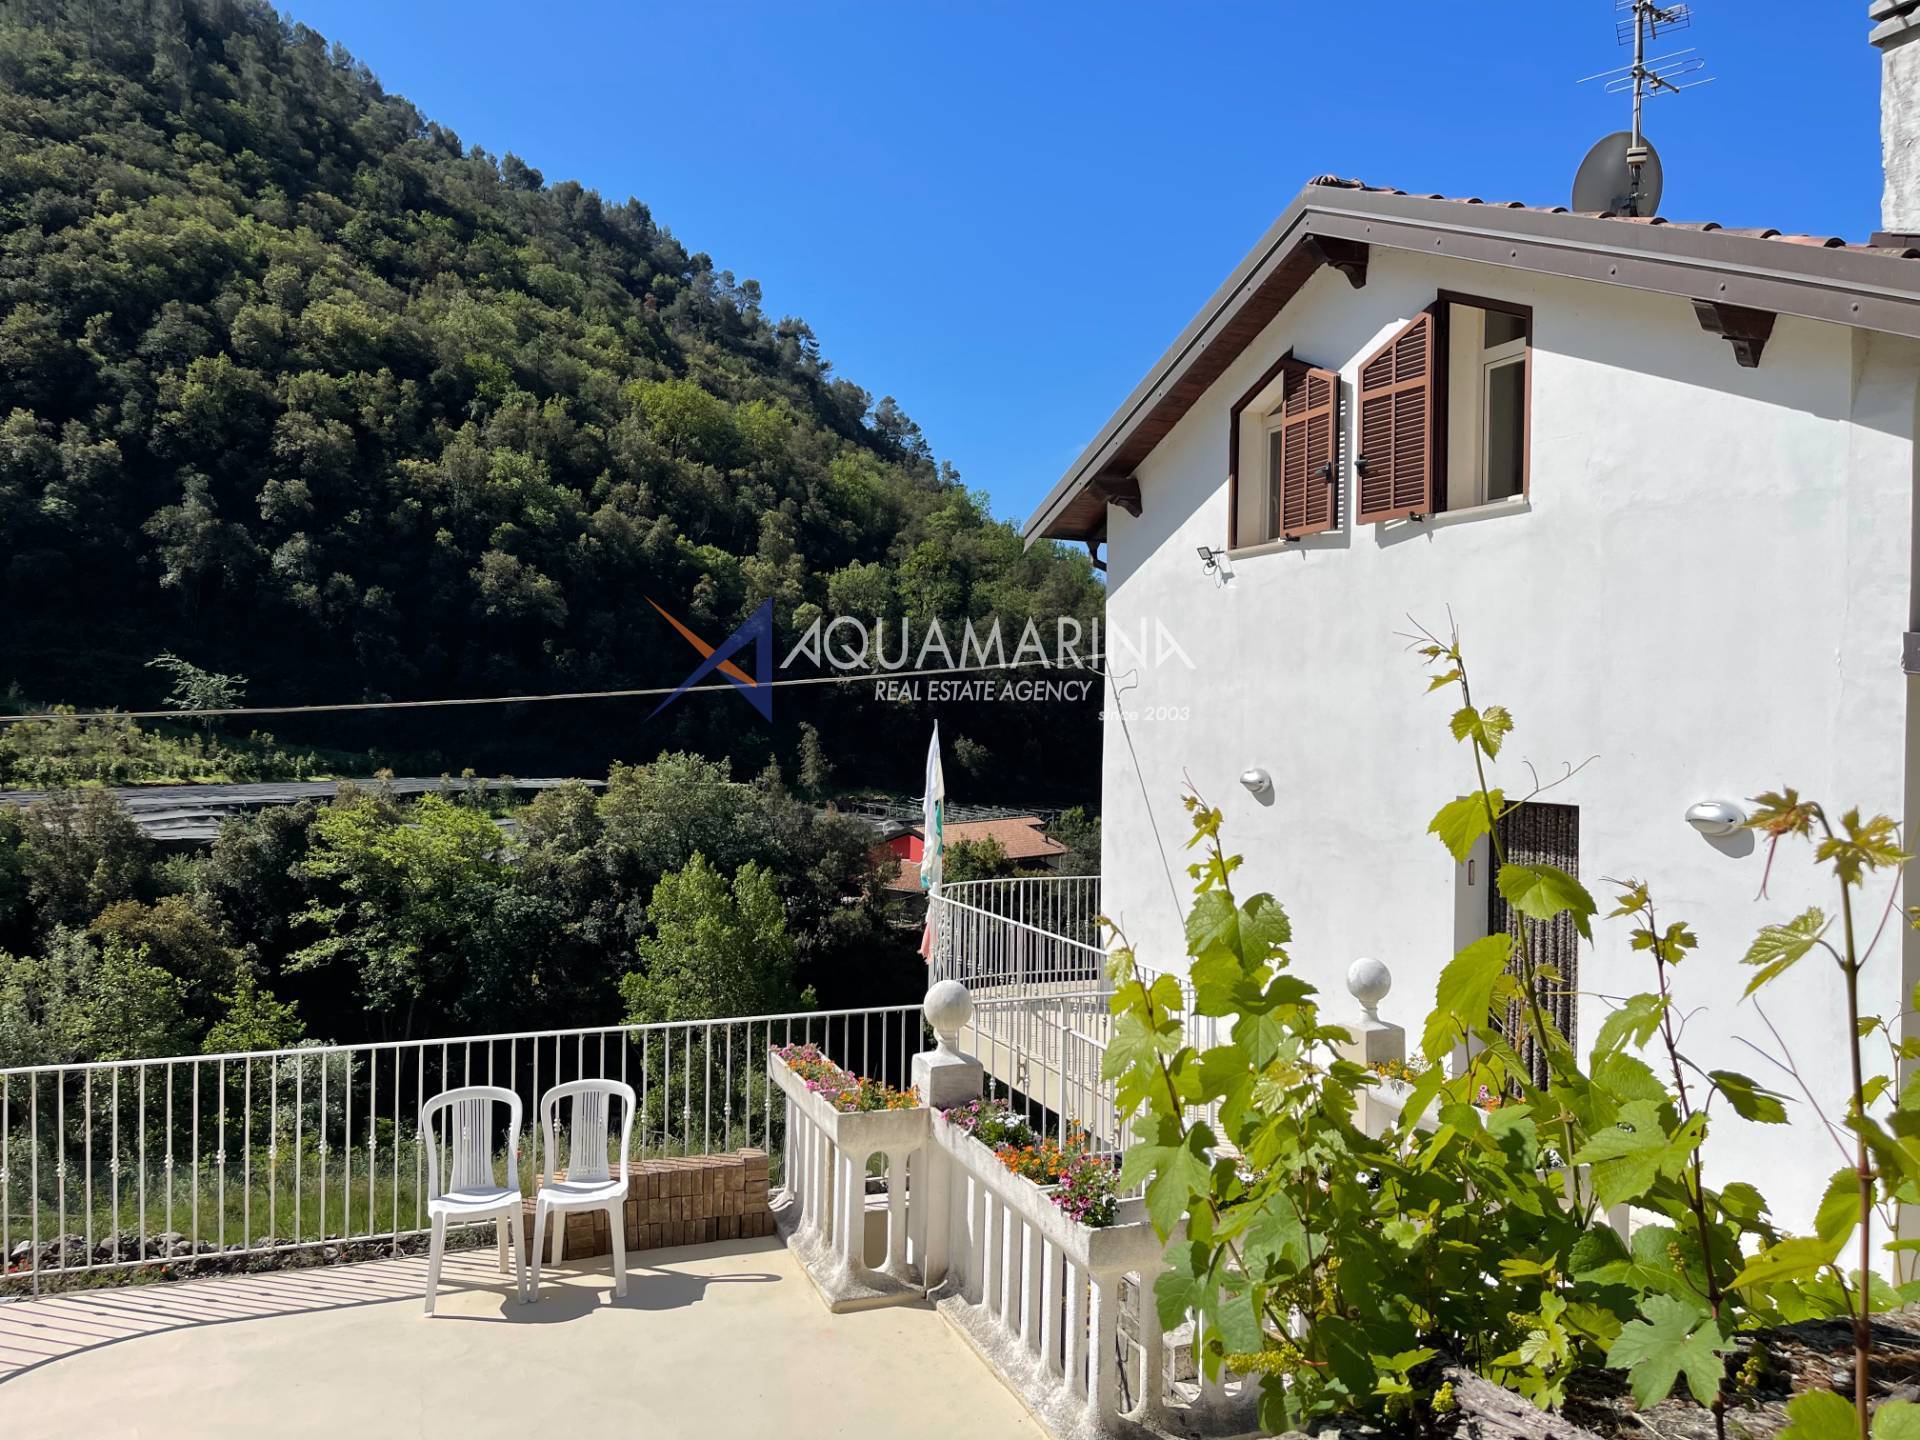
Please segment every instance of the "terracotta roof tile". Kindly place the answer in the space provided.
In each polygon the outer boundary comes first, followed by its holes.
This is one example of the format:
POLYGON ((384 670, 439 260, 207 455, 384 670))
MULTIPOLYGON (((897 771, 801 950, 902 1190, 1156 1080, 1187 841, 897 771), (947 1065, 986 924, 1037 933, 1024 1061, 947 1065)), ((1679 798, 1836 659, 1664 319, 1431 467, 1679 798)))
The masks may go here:
MULTIPOLYGON (((1841 237, 1786 233, 1770 227, 1725 227, 1714 221, 1675 222, 1659 216, 1645 217, 1623 215, 1611 211, 1577 212, 1588 218, 1607 219, 1654 226, 1672 225, 1676 228, 1715 232, 1746 238, 1767 239, 1824 249, 1840 249, 1912 259, 1920 257, 1920 248, 1878 245, 1848 241, 1841 237)), ((1488 204, 1480 198, 1411 193, 1392 187, 1371 185, 1359 180, 1321 174, 1310 180, 1308 185, 1388 194, 1474 205, 1488 204)), ((1520 202, 1493 202, 1500 208, 1520 208, 1545 213, 1570 213, 1565 206, 1526 205, 1520 202)))
MULTIPOLYGON (((982 821, 956 822, 945 826, 944 837, 946 845, 990 839, 998 841, 1009 860, 1019 862, 1044 860, 1066 853, 1065 846, 1045 835, 1042 821, 1036 815, 982 821)), ((896 878, 888 883, 887 889, 899 891, 916 891, 920 889, 919 863, 902 858, 896 878)), ((921 836, 924 827, 910 826, 911 833, 921 836)))
POLYGON ((991 839, 999 843, 1009 859, 1020 860, 1054 856, 1065 853, 1066 847, 1045 835, 1038 816, 953 823, 945 827, 944 836, 947 845, 991 839))

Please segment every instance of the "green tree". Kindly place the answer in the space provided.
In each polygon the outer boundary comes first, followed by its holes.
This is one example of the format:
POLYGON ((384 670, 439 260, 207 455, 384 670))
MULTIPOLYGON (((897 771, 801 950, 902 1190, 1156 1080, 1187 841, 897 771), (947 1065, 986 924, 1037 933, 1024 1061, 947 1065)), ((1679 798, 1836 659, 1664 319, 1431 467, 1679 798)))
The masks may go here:
POLYGON ((1047 829, 1048 836, 1066 847, 1066 853, 1058 857, 1055 863, 1056 873, 1077 877, 1101 874, 1101 823, 1098 815, 1089 816, 1084 808, 1076 806, 1063 811, 1047 829))
POLYGON ((827 756, 817 728, 803 722, 800 728, 799 755, 799 784, 802 793, 810 800, 818 800, 825 797, 834 766, 827 756))
MULTIPOLYGON (((171 709, 186 712, 228 709, 244 705, 247 683, 244 677, 210 672, 168 651, 147 662, 147 668, 161 670, 173 681, 164 703, 171 709)), ((205 729, 214 728, 214 716, 198 720, 205 729)))
POLYGON ((230 989, 220 995, 226 1011, 210 1028, 201 1047, 207 1054, 288 1048, 302 1039, 306 1030, 293 1004, 280 1001, 261 985, 250 967, 241 964, 233 973, 230 989))
POLYGON ((794 950, 772 876, 755 862, 742 865, 731 883, 697 851, 685 867, 664 877, 655 888, 646 913, 651 931, 636 946, 641 968, 621 979, 620 990, 629 1023, 783 1012, 799 1003, 793 985, 794 950))
POLYGON ((106 791, 90 790, 58 791, 27 811, 19 840, 28 892, 40 925, 64 924, 82 926, 111 903, 152 893, 154 849, 122 805, 106 791))
POLYGON ((76 929, 57 925, 37 954, 18 956, 0 952, 0 1065, 44 1065, 174 1054, 186 1048, 190 1030, 185 1017, 181 983, 148 958, 144 949, 115 939, 100 947, 76 929))
MULTIPOLYGON (((920 620, 1096 618, 1104 592, 1086 556, 1050 542, 1031 549, 938 459, 900 405, 836 376, 805 321, 766 315, 758 287, 688 250, 638 200, 604 196, 464 144, 339 53, 318 64, 309 34, 264 5, 195 0, 133 8, 103 34, 95 0, 34 0, 0 23, 0 154, 33 154, 0 203, 0 580, 34 622, 0 632, 0 665, 92 703, 150 689, 138 658, 161 653, 203 706, 224 677, 262 701, 330 694, 404 697, 618 688, 636 674, 685 673, 687 650, 648 599, 721 634, 769 598, 782 633, 832 607, 920 620)), ((1062 788, 1097 774, 1096 710, 1065 712, 1002 764, 1002 782, 1062 788)), ((925 716, 854 694, 819 698, 811 720, 857 734, 876 775, 917 761, 925 716)), ((662 717, 664 739, 759 764, 766 733, 749 709, 700 702, 662 717)), ((442 714, 434 739, 448 754, 487 767, 523 764, 525 736, 480 712, 442 714)), ((628 737, 612 709, 572 724, 553 748, 576 773, 598 772, 628 737)), ((400 716, 356 716, 353 747, 417 745, 419 732, 400 716)))
POLYGON ((225 820, 196 877, 198 891, 228 927, 236 944, 256 961, 277 967, 296 945, 291 936, 295 920, 311 900, 311 885, 304 868, 312 823, 322 808, 310 800, 295 805, 269 807, 225 820))
POLYGON ((185 989, 179 979, 154 962, 145 947, 110 938, 95 953, 85 977, 77 1045, 82 1059, 111 1060, 173 1054, 187 1048, 189 1029, 184 1012, 185 989))
POLYGON ((948 845, 944 851, 942 877, 944 883, 1005 877, 1016 873, 1016 867, 998 840, 990 836, 977 840, 964 840, 948 845))
POLYGON ((295 972, 344 970, 356 986, 363 1005, 397 1037, 413 1036, 422 1023, 453 1017, 498 1017, 511 1011, 522 958, 502 953, 496 913, 510 882, 503 835, 486 815, 433 794, 406 811, 378 792, 344 791, 334 804, 318 813, 311 827, 311 847, 301 867, 317 893, 296 920, 319 936, 295 953, 288 968, 295 972))
POLYGON ((171 893, 150 904, 137 900, 120 900, 106 907, 87 925, 88 936, 105 948, 119 947, 144 954, 149 962, 166 971, 178 984, 180 1000, 187 1014, 203 1025, 213 1020, 223 1002, 218 992, 228 984, 240 957, 218 922, 189 896, 171 893))

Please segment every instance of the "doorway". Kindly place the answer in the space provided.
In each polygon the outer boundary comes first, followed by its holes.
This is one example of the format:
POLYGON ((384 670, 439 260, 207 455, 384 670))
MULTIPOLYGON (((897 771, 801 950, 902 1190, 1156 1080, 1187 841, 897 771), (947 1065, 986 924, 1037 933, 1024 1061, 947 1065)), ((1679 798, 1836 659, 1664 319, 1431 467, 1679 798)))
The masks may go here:
MULTIPOLYGON (((1521 923, 1528 926, 1525 937, 1536 973, 1536 993, 1541 1010, 1571 1046, 1575 1044, 1576 997, 1578 986, 1579 935, 1570 911, 1547 922, 1528 922, 1510 907, 1495 885, 1488 885, 1488 934, 1505 932, 1519 938, 1521 923)), ((1525 801, 1499 820, 1499 838, 1508 864, 1553 866, 1579 878, 1579 813, 1576 805, 1525 801)), ((1510 1003, 1502 1032, 1530 1070, 1535 1084, 1544 1086, 1548 1080, 1546 1058, 1535 1041, 1523 998, 1510 1003)), ((1522 973, 1518 953, 1509 966, 1512 974, 1522 973)))

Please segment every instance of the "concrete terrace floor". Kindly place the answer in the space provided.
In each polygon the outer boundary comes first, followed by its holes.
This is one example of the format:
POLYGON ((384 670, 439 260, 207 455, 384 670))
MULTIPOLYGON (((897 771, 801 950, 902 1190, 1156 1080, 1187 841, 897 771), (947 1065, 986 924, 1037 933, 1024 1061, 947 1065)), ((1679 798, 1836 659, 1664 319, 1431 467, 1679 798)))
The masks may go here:
POLYGON ((547 1269, 540 1303, 520 1305, 488 1248, 447 1254, 435 1318, 422 1318, 425 1257, 103 1290, 0 1304, 0 1433, 11 1439, 90 1436, 512 1436, 516 1440, 556 1432, 757 1440, 778 1437, 1036 1438, 1044 1432, 933 1309, 917 1305, 834 1317, 778 1239, 639 1252, 630 1258, 628 1296, 615 1299, 606 1257, 547 1269))

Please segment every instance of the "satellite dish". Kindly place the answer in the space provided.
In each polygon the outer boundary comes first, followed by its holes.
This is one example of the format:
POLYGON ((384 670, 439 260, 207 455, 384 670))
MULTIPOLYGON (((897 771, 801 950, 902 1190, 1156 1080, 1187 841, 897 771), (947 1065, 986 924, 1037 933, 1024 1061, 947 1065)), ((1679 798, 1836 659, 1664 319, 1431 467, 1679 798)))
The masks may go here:
POLYGON ((1635 196, 1629 154, 1632 144, 1632 133, 1624 131, 1605 136, 1593 146, 1580 165, 1574 184, 1571 209, 1585 213, 1605 211, 1648 218, 1656 214, 1663 190, 1663 172, 1660 158, 1649 141, 1641 139, 1646 156, 1640 168, 1639 193, 1635 196))

